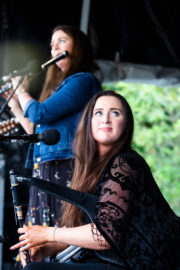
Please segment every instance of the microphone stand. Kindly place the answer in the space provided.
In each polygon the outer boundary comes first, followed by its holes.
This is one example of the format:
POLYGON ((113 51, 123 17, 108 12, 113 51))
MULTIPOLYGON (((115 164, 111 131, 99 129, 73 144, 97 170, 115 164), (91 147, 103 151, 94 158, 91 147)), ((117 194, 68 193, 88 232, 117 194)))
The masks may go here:
POLYGON ((35 141, 31 141, 28 134, 23 134, 25 135, 0 135, 0 141, 3 140, 11 140, 11 142, 16 142, 17 140, 22 143, 34 143, 39 141, 37 140, 38 141, 33 140, 35 141))
POLYGON ((25 77, 25 75, 22 75, 21 78, 20 78, 18 83, 16 87, 13 91, 9 97, 2 106, 0 110, 0 116, 1 116, 3 112, 4 112, 7 107, 9 112, 10 109, 8 105, 9 102, 15 93, 17 89, 23 81, 25 77))

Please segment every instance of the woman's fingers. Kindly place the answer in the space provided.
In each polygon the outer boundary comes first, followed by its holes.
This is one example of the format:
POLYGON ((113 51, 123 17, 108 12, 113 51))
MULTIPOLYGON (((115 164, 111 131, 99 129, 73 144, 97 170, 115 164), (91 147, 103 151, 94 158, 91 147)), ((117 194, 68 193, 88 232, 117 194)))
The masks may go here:
POLYGON ((22 234, 19 238, 20 241, 22 241, 26 239, 27 237, 27 235, 26 234, 22 234))
POLYGON ((24 224, 23 228, 19 228, 18 231, 19 234, 23 234, 19 237, 20 242, 14 245, 9 249, 13 250, 19 248, 20 248, 20 251, 23 251, 28 249, 45 243, 46 241, 47 243, 47 228, 44 228, 46 227, 36 225, 36 226, 29 227, 25 225, 24 224))
POLYGON ((17 243, 19 244, 16 244, 10 247, 10 250, 14 250, 20 248, 21 247, 21 243, 17 243))
POLYGON ((18 228, 18 230, 17 230, 19 234, 21 234, 25 232, 24 229, 25 228, 18 228))
POLYGON ((25 233, 28 229, 29 227, 24 224, 22 228, 18 228, 18 230, 17 230, 19 234, 25 233))
POLYGON ((20 252, 21 262, 21 263, 24 268, 27 264, 26 259, 26 254, 25 256, 24 252, 20 252))
POLYGON ((14 250, 18 248, 22 248, 23 246, 23 250, 25 250, 29 248, 30 247, 30 243, 29 245, 26 239, 25 240, 18 243, 10 247, 10 250, 14 250))
POLYGON ((20 250, 20 251, 24 251, 29 249, 29 248, 33 246, 31 244, 27 244, 27 245, 21 247, 20 250))

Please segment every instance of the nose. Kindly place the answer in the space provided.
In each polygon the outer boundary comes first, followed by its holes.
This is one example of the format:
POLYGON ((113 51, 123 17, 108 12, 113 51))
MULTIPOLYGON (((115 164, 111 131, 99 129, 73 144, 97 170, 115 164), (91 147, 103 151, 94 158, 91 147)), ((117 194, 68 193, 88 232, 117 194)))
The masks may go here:
POLYGON ((56 42, 53 47, 53 49, 54 51, 59 49, 59 44, 60 43, 56 42))
POLYGON ((104 113, 103 118, 102 119, 103 123, 109 123, 110 121, 110 117, 109 113, 104 113))

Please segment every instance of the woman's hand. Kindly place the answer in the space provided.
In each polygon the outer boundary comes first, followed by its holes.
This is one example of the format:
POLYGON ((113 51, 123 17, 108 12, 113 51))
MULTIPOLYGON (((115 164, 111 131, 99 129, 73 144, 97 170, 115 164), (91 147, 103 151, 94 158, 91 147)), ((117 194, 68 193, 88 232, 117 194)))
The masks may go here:
MULTIPOLYGON (((19 107, 20 107, 20 106, 17 95, 16 94, 15 92, 9 101, 8 104, 11 109, 12 113, 14 111, 19 107)), ((9 90, 3 93, 2 97, 7 100, 8 100, 8 99, 12 93, 13 91, 13 89, 9 89, 9 90)))
POLYGON ((49 227, 41 226, 37 225, 29 227, 25 225, 24 224, 23 228, 19 228, 18 231, 19 234, 23 234, 19 237, 20 242, 9 249, 13 250, 19 248, 20 248, 20 251, 22 251, 45 244, 46 243, 49 241, 53 241, 53 235, 54 229, 53 227, 49 227))
POLYGON ((24 267, 27 265, 26 256, 24 253, 25 252, 20 252, 21 265, 24 267))
MULTIPOLYGON (((42 261, 45 257, 47 257, 45 253, 44 252, 44 246, 36 246, 38 247, 34 247, 28 250, 29 256, 30 258, 30 262, 38 262, 42 261)), ((22 267, 23 266, 24 268, 27 264, 27 260, 26 255, 23 250, 22 252, 21 250, 20 254, 22 267)))
MULTIPOLYGON (((38 262, 42 261, 45 257, 47 257, 45 253, 44 255, 44 246, 36 246, 38 247, 34 247, 28 250, 28 253, 30 258, 30 262, 38 262)), ((25 251, 21 251, 20 253, 21 263, 24 268, 27 264, 27 258, 25 253, 23 252, 25 251)))
MULTIPOLYGON (((20 106, 17 95, 15 93, 9 101, 8 104, 11 109, 12 112, 16 111, 18 107, 19 109, 20 107, 20 106)), ((11 93, 11 91, 8 92, 4 94, 3 93, 3 97, 7 100, 9 97, 11 93)))
POLYGON ((29 87, 29 81, 27 76, 25 76, 25 77, 21 84, 18 86, 19 82, 21 78, 21 76, 18 76, 14 77, 10 80, 12 80, 13 88, 14 89, 16 89, 17 85, 18 87, 16 91, 18 92, 18 90, 22 90, 22 89, 26 91, 28 91, 29 87))
POLYGON ((45 246, 47 245, 41 245, 43 246, 39 246, 31 248, 29 254, 30 252, 29 256, 30 254, 30 261, 33 262, 38 262, 42 261, 45 257, 49 256, 48 251, 48 247, 45 246))
MULTIPOLYGON (((43 245, 39 246, 33 247, 28 250, 31 263, 32 262, 39 262, 43 260, 45 258, 49 256, 54 256, 58 253, 68 247, 65 245, 60 244, 51 242, 52 243, 47 243, 43 245)), ((23 267, 25 267, 27 263, 26 260, 26 256, 23 251, 21 252, 20 253, 21 259, 21 263, 23 267)))

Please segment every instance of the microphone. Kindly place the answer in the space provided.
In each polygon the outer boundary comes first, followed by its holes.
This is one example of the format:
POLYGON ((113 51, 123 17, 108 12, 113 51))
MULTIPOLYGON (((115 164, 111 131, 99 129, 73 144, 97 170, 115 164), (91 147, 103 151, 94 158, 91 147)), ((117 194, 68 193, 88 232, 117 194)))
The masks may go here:
MULTIPOLYGON (((40 66, 39 61, 35 60, 33 60, 29 62, 25 68, 19 70, 9 74, 9 75, 4 76, 0 79, 1 83, 2 84, 7 82, 11 80, 11 78, 18 76, 24 75, 27 74, 29 76, 31 76, 41 72, 40 66)), ((44 69, 57 61, 62 59, 69 55, 69 53, 68 51, 64 51, 63 53, 58 56, 54 58, 53 58, 45 63, 41 65, 41 68, 44 69)), ((8 87, 6 89, 2 89, 1 92, 1 94, 9 90, 8 87)))
POLYGON ((57 143, 60 139, 60 134, 57 130, 53 129, 48 129, 50 130, 46 130, 40 134, 32 134, 14 135, 2 135, 0 136, 0 140, 19 140, 25 142, 36 143, 41 141, 45 143, 47 145, 53 145, 57 143))
POLYGON ((29 62, 26 67, 14 72, 9 74, 10 75, 3 76, 1 79, 2 83, 3 83, 7 82, 11 80, 11 78, 18 76, 24 75, 27 74, 29 76, 33 75, 40 72, 41 70, 39 66, 40 66, 39 61, 35 60, 33 60, 29 62))
POLYGON ((41 65, 41 68, 44 69, 51 65, 52 64, 58 61, 59 60, 63 59, 64 58, 69 55, 69 52, 68 51, 64 51, 63 53, 56 57, 51 59, 45 63, 41 65))

